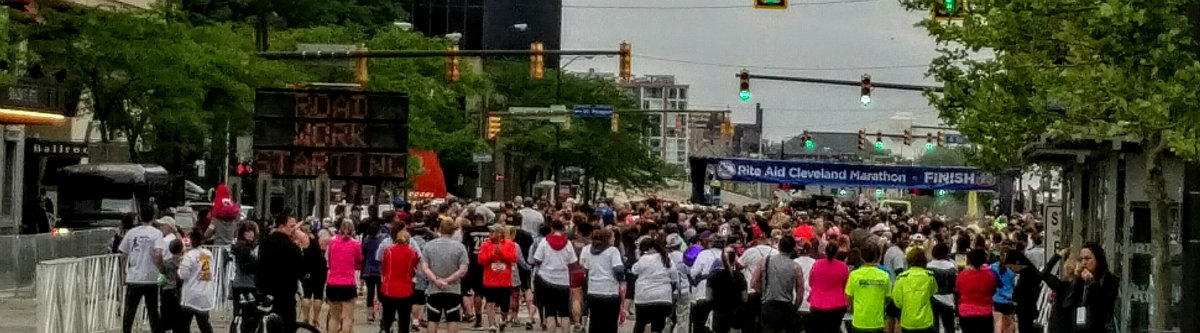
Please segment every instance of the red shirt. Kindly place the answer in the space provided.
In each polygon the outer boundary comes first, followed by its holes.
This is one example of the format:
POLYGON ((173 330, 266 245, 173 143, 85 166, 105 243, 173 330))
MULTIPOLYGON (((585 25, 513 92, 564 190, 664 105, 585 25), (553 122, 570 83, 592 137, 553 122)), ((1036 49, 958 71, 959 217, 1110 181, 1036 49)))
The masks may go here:
POLYGON ((393 298, 404 298, 413 295, 413 280, 419 260, 417 252, 405 244, 397 244, 388 248, 384 253, 381 264, 382 281, 381 292, 385 296, 393 298))
POLYGON ((516 244, 511 240, 504 239, 499 245, 490 239, 482 245, 479 252, 478 260, 484 270, 483 277, 483 286, 490 288, 509 288, 513 286, 512 281, 513 277, 512 270, 516 264, 517 260, 517 253, 516 244), (497 254, 495 247, 500 245, 500 250, 497 254))
POLYGON ((793 237, 802 239, 806 241, 811 241, 814 236, 814 231, 812 225, 807 224, 803 224, 796 227, 794 231, 793 237))
POLYGON ((959 313, 961 317, 992 317, 993 296, 996 292, 998 281, 993 272, 986 266, 980 269, 968 269, 958 274, 956 282, 956 287, 960 295, 959 313))

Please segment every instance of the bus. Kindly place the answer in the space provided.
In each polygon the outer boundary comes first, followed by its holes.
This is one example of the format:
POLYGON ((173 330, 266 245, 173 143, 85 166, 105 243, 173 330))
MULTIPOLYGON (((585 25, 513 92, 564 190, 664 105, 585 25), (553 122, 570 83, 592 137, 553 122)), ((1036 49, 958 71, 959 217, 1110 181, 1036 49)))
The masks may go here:
POLYGON ((55 228, 84 229, 107 227, 120 227, 120 220, 127 215, 134 215, 139 220, 148 220, 154 218, 160 207, 169 207, 171 181, 169 173, 161 166, 149 164, 128 164, 104 163, 68 166, 60 169, 57 178, 59 220, 55 228))

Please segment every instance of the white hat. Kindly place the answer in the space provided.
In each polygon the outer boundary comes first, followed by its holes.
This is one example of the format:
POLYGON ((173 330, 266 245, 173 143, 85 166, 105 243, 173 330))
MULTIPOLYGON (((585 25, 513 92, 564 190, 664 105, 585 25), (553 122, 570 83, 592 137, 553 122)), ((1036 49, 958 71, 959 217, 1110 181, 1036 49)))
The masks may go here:
POLYGON ((173 217, 169 216, 165 216, 157 220, 158 223, 171 226, 174 227, 176 226, 176 221, 173 217))
POLYGON ((877 233, 890 231, 890 227, 889 229, 884 223, 878 223, 868 230, 873 234, 877 233))

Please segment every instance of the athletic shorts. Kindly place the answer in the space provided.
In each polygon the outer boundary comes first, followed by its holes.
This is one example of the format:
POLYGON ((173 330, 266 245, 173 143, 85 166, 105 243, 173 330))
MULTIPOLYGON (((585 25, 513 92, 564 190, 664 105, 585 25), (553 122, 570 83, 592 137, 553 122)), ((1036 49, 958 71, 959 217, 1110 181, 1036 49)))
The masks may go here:
POLYGON ((459 322, 462 318, 461 314, 462 296, 458 294, 448 293, 436 293, 428 296, 426 308, 426 319, 430 322, 459 322))
POLYGON ((495 288, 489 287, 484 287, 481 292, 482 295, 487 303, 493 303, 500 307, 502 312, 507 313, 510 307, 513 292, 511 287, 499 287, 495 288))
POLYGON ((560 286, 551 284, 537 277, 537 285, 535 289, 535 297, 539 306, 544 314, 546 318, 556 317, 565 318, 570 316, 570 294, 568 286, 560 286))
POLYGON ((413 305, 426 305, 426 296, 424 290, 414 290, 412 295, 411 295, 410 299, 413 305))
POLYGON ((325 297, 325 280, 317 281, 303 280, 302 283, 303 290, 302 297, 303 299, 318 300, 323 300, 325 297))
POLYGON ((483 288, 482 283, 482 269, 479 271, 475 271, 472 266, 468 273, 462 281, 463 295, 479 296, 483 288))
POLYGON ((1014 315, 1016 311, 1014 304, 1010 303, 993 303, 993 309, 997 312, 1001 313, 1003 315, 1014 315))
POLYGON ((532 286, 531 279, 531 270, 519 269, 520 289, 523 290, 530 290, 532 286))
POLYGON ((900 318, 901 314, 901 310, 892 302, 888 302, 886 306, 885 313, 888 318, 900 318))
POLYGON ((353 300, 357 295, 357 289, 353 286, 327 286, 326 291, 326 295, 329 302, 344 302, 353 300))

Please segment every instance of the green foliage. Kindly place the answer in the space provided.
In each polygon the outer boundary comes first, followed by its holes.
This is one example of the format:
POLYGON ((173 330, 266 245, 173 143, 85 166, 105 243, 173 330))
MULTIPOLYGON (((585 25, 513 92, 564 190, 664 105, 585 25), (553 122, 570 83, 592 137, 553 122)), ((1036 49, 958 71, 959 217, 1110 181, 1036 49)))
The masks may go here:
POLYGON ((71 10, 64 12, 44 10, 45 24, 25 24, 15 28, 21 38, 29 41, 29 59, 50 71, 66 70, 68 81, 79 83, 92 98, 85 100, 85 106, 101 124, 102 140, 127 138, 134 161, 154 161, 179 171, 184 162, 197 158, 207 149, 205 141, 213 137, 214 123, 230 122, 239 132, 248 130, 254 88, 295 80, 299 74, 286 65, 259 60, 250 53, 252 45, 246 32, 232 25, 193 26, 187 23, 169 21, 153 12, 130 12, 99 10, 71 10))
MULTIPOLYGON (((1129 1, 971 0, 969 14, 960 25, 926 20, 921 23, 939 43, 939 56, 934 60, 928 73, 945 84, 945 93, 927 95, 944 120, 961 131, 979 146, 967 157, 970 162, 993 170, 1011 166, 1021 147, 1043 133, 1101 137, 1132 136, 1146 139, 1163 130, 1173 152, 1188 159, 1200 156, 1197 108, 1200 102, 1194 98, 1200 79, 1200 64, 1193 53, 1195 47, 1185 13, 1187 2, 1174 0, 1147 0, 1129 1), (1046 111, 1051 105, 1061 105, 1065 113, 1046 111)), ((911 10, 928 10, 935 2, 924 0, 900 0, 911 10)))
MULTIPOLYGON (((584 168, 588 177, 615 184, 622 188, 645 189, 665 186, 665 179, 673 173, 658 157, 652 155, 642 136, 647 122, 645 116, 622 114, 618 120, 620 132, 611 132, 611 122, 606 119, 572 119, 571 129, 560 132, 560 147, 555 147, 555 126, 536 120, 510 120, 505 122, 499 144, 526 157, 530 167, 549 166, 556 158, 562 165, 584 168)), ((509 106, 530 107, 544 107, 554 104, 562 104, 570 108, 574 105, 612 105, 618 109, 631 109, 637 106, 614 82, 595 78, 587 78, 561 72, 561 87, 557 80, 560 74, 557 69, 547 69, 543 80, 529 79, 528 63, 519 61, 494 61, 487 64, 488 76, 494 84, 495 93, 503 102, 494 109, 502 109, 509 106)))
POLYGON ((930 151, 924 151, 916 160, 916 164, 924 166, 962 166, 966 165, 965 155, 971 150, 958 147, 940 147, 930 151))
POLYGON ((403 9, 401 0, 346 0, 338 1, 316 0, 190 0, 181 2, 183 10, 192 16, 193 21, 200 23, 224 22, 255 23, 260 13, 265 11, 274 14, 269 17, 268 21, 274 28, 300 28, 330 25, 353 25, 376 27, 388 24, 398 20, 407 20, 410 15, 403 9))

